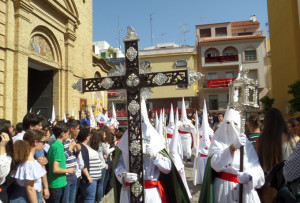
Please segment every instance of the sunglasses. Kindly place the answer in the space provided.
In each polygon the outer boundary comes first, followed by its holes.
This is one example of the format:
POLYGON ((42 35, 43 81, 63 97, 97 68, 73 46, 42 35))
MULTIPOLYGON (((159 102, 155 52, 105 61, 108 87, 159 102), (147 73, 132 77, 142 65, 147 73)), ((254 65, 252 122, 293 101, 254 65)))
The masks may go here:
POLYGON ((44 144, 42 145, 44 145, 49 142, 47 141, 43 141, 39 140, 37 141, 44 144))

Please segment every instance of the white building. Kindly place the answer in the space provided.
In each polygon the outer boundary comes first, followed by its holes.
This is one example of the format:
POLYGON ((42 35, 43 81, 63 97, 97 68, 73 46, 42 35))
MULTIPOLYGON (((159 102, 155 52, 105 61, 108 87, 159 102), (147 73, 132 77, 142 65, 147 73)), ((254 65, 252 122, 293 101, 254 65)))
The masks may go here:
POLYGON ((105 59, 118 58, 124 58, 125 56, 121 50, 119 49, 121 48, 114 48, 109 45, 106 41, 95 41, 97 42, 93 42, 93 50, 95 54, 105 59), (110 47, 114 50, 114 54, 110 55, 108 51, 110 47))

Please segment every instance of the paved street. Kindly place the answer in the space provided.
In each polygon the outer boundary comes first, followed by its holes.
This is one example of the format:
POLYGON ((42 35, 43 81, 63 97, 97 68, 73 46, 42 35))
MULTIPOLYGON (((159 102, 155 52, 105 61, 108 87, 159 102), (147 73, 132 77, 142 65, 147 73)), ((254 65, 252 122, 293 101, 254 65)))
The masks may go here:
MULTIPOLYGON (((193 165, 193 161, 190 163, 186 163, 185 166, 185 170, 190 191, 193 197, 191 200, 191 203, 197 203, 199 198, 201 186, 200 185, 194 186, 192 179, 193 165)), ((112 203, 113 201, 114 196, 113 194, 113 190, 112 190, 102 199, 101 203, 112 203)))

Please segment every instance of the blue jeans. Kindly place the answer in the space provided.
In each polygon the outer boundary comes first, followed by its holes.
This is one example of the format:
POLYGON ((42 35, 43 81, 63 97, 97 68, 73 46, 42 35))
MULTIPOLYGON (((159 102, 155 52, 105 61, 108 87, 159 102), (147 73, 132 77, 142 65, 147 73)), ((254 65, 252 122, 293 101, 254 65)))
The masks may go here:
POLYGON ((75 175, 74 174, 73 178, 70 179, 67 183, 66 187, 64 188, 63 199, 63 203, 75 203, 76 192, 77 180, 77 176, 75 175))
MULTIPOLYGON (((26 192, 26 188, 24 187, 18 186, 20 185, 15 184, 13 193, 12 193, 10 197, 10 201, 8 202, 13 203, 27 203, 31 202, 29 200, 26 192)), ((36 191, 38 202, 39 203, 43 203, 42 193, 41 195, 41 193, 36 191)))
POLYGON ((289 187, 284 187, 282 188, 278 191, 277 196, 276 202, 281 203, 297 203, 297 201, 294 195, 288 188, 289 187))
POLYGON ((106 168, 104 167, 101 171, 101 177, 102 178, 98 179, 97 184, 96 199, 96 201, 97 203, 101 201, 101 200, 104 195, 103 189, 104 183, 106 172, 106 168))
POLYGON ((47 203, 61 203, 62 201, 64 190, 65 187, 61 187, 63 188, 49 188, 50 196, 48 200, 47 199, 47 203))
POLYGON ((91 184, 85 183, 82 181, 80 185, 80 193, 79 202, 82 203, 94 203, 95 199, 97 183, 97 180, 93 180, 93 182, 91 184))

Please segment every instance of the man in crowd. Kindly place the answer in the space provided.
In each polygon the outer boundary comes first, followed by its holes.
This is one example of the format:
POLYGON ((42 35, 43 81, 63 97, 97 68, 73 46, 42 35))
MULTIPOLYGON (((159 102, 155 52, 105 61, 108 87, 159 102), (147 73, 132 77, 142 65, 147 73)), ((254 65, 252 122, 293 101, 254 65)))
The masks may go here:
POLYGON ((88 111, 86 111, 86 117, 81 120, 81 124, 80 127, 87 126, 91 126, 91 125, 90 121, 91 123, 90 118, 90 112, 88 111))
POLYGON ((109 117, 108 119, 107 108, 105 107, 103 107, 102 112, 103 113, 101 113, 97 116, 96 121, 101 128, 103 125, 107 125, 110 121, 109 117))
POLYGON ((248 128, 250 133, 249 137, 249 141, 255 146, 256 139, 260 136, 261 132, 260 130, 260 126, 261 124, 260 119, 258 115, 251 115, 248 120, 247 123, 248 128))

